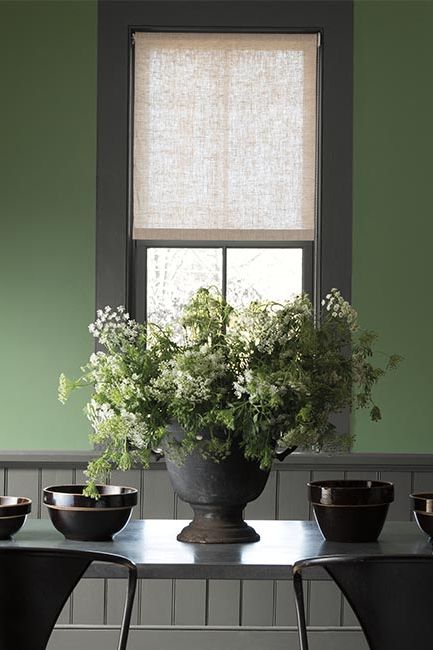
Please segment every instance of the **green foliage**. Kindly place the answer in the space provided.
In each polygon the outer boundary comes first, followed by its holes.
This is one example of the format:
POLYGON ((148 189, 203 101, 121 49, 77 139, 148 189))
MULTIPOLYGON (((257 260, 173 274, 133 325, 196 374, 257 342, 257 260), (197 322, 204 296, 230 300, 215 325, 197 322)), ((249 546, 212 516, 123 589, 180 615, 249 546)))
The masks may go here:
POLYGON ((388 369, 396 368, 400 360, 399 355, 385 356, 385 368, 374 364, 373 355, 376 333, 359 329, 355 311, 334 288, 323 302, 320 317, 316 318, 309 298, 303 294, 283 304, 254 302, 246 308, 236 309, 226 303, 217 290, 203 288, 196 293, 184 310, 181 320, 183 335, 181 342, 175 341, 170 328, 163 329, 151 324, 138 324, 120 307, 114 312, 109 307, 99 311, 97 321, 88 328, 106 349, 91 356, 80 378, 70 381, 63 374, 59 381, 59 398, 63 403, 73 389, 87 385, 93 386, 94 392, 85 410, 93 428, 92 440, 103 449, 100 456, 89 464, 87 494, 96 497, 95 482, 104 482, 113 468, 126 470, 138 463, 148 466, 154 449, 163 447, 167 456, 179 463, 194 450, 217 461, 229 455, 233 439, 239 444, 247 458, 258 461, 263 468, 270 468, 276 448, 299 446, 320 450, 347 449, 352 443, 351 436, 336 435, 331 416, 345 408, 369 408, 372 421, 381 419, 380 410, 373 400, 373 388, 388 369), (177 421, 185 432, 180 439, 167 434, 173 421, 177 421))

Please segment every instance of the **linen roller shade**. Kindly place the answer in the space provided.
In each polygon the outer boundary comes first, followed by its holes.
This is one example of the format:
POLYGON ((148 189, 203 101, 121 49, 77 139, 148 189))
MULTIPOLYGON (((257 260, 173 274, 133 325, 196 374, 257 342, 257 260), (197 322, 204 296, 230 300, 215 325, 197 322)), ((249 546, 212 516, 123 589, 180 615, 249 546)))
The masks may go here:
POLYGON ((135 239, 182 240, 314 240, 316 174, 317 34, 161 33, 135 32, 135 43, 133 190, 133 235, 135 239))

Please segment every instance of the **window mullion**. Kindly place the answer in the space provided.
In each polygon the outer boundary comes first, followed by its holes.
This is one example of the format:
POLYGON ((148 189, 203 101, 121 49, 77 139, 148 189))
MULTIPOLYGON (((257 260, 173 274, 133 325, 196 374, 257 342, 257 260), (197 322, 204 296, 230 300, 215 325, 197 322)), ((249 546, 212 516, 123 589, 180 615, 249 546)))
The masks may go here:
POLYGON ((224 299, 226 299, 227 293, 227 246, 223 246, 222 249, 222 295, 224 299))

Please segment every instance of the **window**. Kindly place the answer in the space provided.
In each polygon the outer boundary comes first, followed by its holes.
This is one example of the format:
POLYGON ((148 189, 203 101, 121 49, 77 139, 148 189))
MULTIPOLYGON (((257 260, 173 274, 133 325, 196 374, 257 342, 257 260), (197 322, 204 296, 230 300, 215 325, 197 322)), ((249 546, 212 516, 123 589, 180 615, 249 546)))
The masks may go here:
POLYGON ((310 274, 302 271, 311 265, 316 211, 317 91, 318 34, 184 33, 135 31, 134 36, 134 65, 132 197, 132 236, 135 241, 137 268, 146 268, 145 294, 136 293, 136 310, 149 319, 162 324, 175 318, 194 291, 201 286, 217 285, 233 304, 245 303, 255 299, 284 300, 305 290, 311 291, 310 274))
POLYGON ((335 285, 350 299, 352 120, 352 2, 265 0, 230 2, 222 0, 166 0, 134 2, 125 1, 99 3, 97 290, 97 305, 129 303, 138 319, 162 319, 170 308, 173 313, 197 286, 218 284, 230 300, 240 302, 263 296, 278 299, 314 287, 315 301, 335 285), (321 62, 317 57, 317 35, 321 40, 321 62), (299 124, 284 128, 296 114, 299 124), (193 92, 199 100, 189 101, 193 92))

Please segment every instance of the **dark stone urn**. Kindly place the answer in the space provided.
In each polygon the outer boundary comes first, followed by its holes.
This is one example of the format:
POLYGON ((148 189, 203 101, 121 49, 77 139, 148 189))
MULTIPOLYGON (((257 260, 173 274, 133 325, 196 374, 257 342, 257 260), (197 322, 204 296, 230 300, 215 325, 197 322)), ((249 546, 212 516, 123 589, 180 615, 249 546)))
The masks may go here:
POLYGON ((231 453, 226 459, 216 462, 212 459, 204 459, 197 450, 186 457, 185 461, 178 464, 166 458, 167 468, 174 490, 182 500, 190 504, 194 512, 194 520, 176 536, 179 541, 194 543, 236 543, 257 542, 260 538, 256 531, 243 520, 243 511, 247 503, 256 499, 262 493, 270 472, 262 470, 257 462, 246 460, 240 448, 234 442, 231 453))

